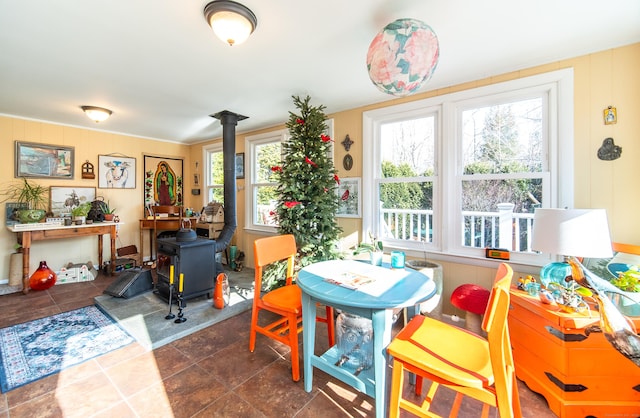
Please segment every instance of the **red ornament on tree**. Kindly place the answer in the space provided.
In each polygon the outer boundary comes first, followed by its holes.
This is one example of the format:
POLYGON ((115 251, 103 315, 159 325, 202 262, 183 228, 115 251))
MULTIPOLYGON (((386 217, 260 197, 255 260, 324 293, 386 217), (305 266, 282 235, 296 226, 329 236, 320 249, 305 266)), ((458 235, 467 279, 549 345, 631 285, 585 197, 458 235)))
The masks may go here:
POLYGON ((50 288, 55 285, 57 278, 55 272, 48 267, 46 261, 41 261, 38 268, 31 276, 29 280, 29 285, 31 289, 36 290, 45 290, 50 288))

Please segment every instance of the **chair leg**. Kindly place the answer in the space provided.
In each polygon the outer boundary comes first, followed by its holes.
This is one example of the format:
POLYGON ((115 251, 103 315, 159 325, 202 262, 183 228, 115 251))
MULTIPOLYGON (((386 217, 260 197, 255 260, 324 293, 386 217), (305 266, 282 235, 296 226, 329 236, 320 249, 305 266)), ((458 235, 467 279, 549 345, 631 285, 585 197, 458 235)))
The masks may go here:
POLYGON ((256 337, 257 332, 256 332, 258 320, 258 314, 260 309, 258 307, 254 306, 253 307, 252 312, 250 332, 250 341, 249 348, 250 352, 254 352, 255 349, 256 337))
MULTIPOLYGON (((457 417, 461 404, 464 395, 462 393, 458 392, 457 392, 451 409, 449 417, 452 418, 457 417)), ((484 411, 484 406, 487 404, 483 404, 483 409, 484 411)))
POLYGON ((326 315, 328 334, 329 347, 333 347, 336 344, 335 339, 335 329, 334 312, 332 307, 330 306, 326 306, 326 315))
POLYGON ((404 368, 402 363, 393 359, 391 387, 389 403, 389 418, 395 418, 399 417, 400 411, 400 401, 404 384, 404 368))
POLYGON ((291 349, 290 354, 292 366, 292 379, 296 382, 300 380, 300 374, 298 342, 298 330, 297 319, 298 317, 294 314, 287 315, 289 330, 289 344, 291 349))

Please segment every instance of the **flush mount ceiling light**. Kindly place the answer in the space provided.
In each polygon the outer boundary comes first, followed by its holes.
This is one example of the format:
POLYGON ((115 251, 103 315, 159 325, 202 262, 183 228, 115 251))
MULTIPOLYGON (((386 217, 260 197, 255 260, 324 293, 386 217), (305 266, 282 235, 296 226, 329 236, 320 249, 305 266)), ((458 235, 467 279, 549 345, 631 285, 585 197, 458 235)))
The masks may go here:
POLYGON ((242 4, 229 0, 216 0, 207 4, 204 9, 204 13, 206 20, 218 37, 231 46, 243 43, 255 29, 257 25, 257 19, 254 13, 242 4))
POLYGON ((109 118, 112 113, 112 111, 108 109, 99 107, 91 106, 81 106, 81 108, 89 118, 97 123, 105 120, 109 118))

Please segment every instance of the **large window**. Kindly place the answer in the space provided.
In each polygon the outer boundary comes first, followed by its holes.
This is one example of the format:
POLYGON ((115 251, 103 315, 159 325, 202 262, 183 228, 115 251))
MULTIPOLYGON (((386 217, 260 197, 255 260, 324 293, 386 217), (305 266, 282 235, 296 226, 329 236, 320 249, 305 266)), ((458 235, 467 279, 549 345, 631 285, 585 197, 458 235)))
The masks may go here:
POLYGON ((205 161, 205 166, 203 170, 204 174, 204 185, 205 191, 203 199, 205 205, 209 202, 215 201, 224 205, 224 175, 223 160, 222 143, 218 143, 203 148, 203 161, 205 161))
POLYGON ((248 228, 267 231, 276 230, 277 224, 274 214, 277 201, 277 183, 274 178, 272 168, 281 164, 282 158, 282 142, 286 139, 287 130, 281 130, 260 135, 246 137, 245 148, 249 153, 249 159, 250 169, 248 173, 248 185, 246 190, 247 214, 246 224, 248 228))
POLYGON ((483 258, 485 247, 506 248, 512 252, 512 261, 544 263, 530 247, 533 212, 536 207, 572 207, 573 197, 572 185, 573 167, 572 161, 573 85, 571 69, 546 74, 366 112, 363 118, 364 137, 372 139, 370 147, 365 141, 363 165, 364 230, 382 238, 386 246, 421 251, 429 251, 483 258))

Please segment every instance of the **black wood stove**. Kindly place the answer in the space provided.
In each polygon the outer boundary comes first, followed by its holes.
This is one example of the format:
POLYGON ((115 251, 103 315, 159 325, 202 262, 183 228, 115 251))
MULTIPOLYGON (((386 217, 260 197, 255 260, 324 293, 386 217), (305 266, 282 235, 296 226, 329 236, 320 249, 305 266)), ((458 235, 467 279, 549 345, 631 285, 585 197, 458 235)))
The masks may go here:
MULTIPOLYGON (((215 260, 215 241, 199 237, 193 240, 182 241, 172 238, 158 239, 157 260, 157 294, 168 303, 169 297, 170 266, 174 265, 174 284, 177 291, 180 274, 182 273, 184 278, 183 298, 186 300, 206 294, 208 298, 212 298, 215 279, 218 271, 222 272, 222 265, 217 266, 215 260)), ((175 290, 172 299, 176 301, 175 290)))

